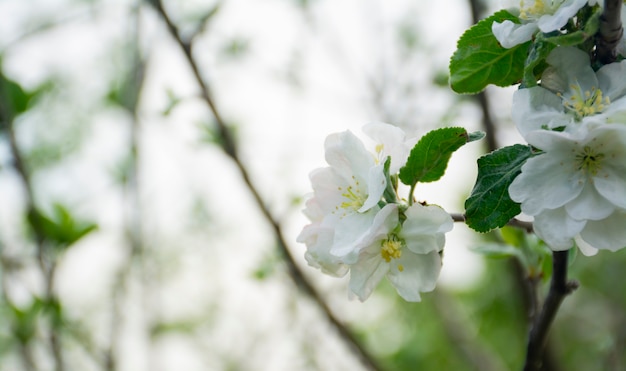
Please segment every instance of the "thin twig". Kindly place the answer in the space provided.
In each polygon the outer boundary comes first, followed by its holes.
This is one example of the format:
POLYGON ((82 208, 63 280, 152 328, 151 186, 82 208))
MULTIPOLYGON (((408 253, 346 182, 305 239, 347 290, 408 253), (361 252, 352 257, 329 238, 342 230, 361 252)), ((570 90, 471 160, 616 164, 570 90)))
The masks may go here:
POLYGON ((599 62, 603 64, 608 64, 615 61, 617 53, 616 48, 622 40, 623 30, 621 19, 621 14, 622 0, 604 0, 604 7, 603 12, 600 18, 600 28, 598 33, 596 36, 596 56, 599 62))
MULTIPOLYGON (((57 263, 53 257, 49 259, 46 253, 46 234, 38 220, 40 212, 36 209, 32 184, 28 170, 18 145, 14 127, 15 112, 13 112, 13 99, 7 91, 5 84, 6 79, 0 69, 0 115, 1 121, 8 136, 13 165, 21 181, 25 193, 26 207, 26 215, 33 218, 34 222, 30 223, 34 234, 37 254, 37 261, 42 275, 45 282, 44 301, 49 306, 57 305, 58 300, 54 291, 54 281, 57 263)), ((56 320, 50 317, 49 322, 50 327, 49 340, 50 349, 54 360, 55 371, 64 371, 63 354, 57 327, 56 320)))
POLYGON ((530 332, 527 349, 526 362, 524 367, 524 371, 531 371, 540 370, 542 366, 543 353, 546 342, 549 329, 564 298, 578 287, 578 283, 574 281, 567 281, 568 251, 555 251, 553 254, 553 274, 548 295, 544 304, 541 312, 534 322, 530 332))
POLYGON ((352 333, 341 323, 304 275, 293 258, 282 235, 281 227, 269 210, 256 187, 253 183, 245 166, 239 157, 231 130, 223 119, 214 101, 208 85, 202 77, 197 64, 192 56, 192 44, 182 38, 177 26, 172 22, 164 8, 161 0, 149 0, 150 4, 155 8, 167 26, 170 33, 182 50, 201 90, 201 96, 213 114, 216 123, 222 149, 231 159, 237 167, 244 182, 264 217, 271 227, 276 240, 276 244, 287 266, 289 275, 299 289, 313 300, 323 312, 327 319, 335 328, 343 340, 347 343, 368 369, 379 370, 380 368, 375 360, 360 343, 352 333))

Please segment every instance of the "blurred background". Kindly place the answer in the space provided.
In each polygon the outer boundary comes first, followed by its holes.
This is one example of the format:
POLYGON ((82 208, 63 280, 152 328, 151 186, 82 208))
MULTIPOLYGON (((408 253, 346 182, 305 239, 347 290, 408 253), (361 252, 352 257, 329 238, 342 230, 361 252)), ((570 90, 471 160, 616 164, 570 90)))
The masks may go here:
MULTIPOLYGON (((519 370, 523 365, 529 310, 545 294, 550 262, 539 242, 511 230, 478 236, 459 223, 448 236, 440 285, 435 292, 423 295, 421 303, 405 303, 386 282, 364 303, 347 300, 347 278, 331 278, 308 266, 303 258, 305 247, 294 240, 308 220, 300 213, 310 186, 307 173, 324 164, 323 141, 329 133, 350 130, 363 138, 360 128, 368 122, 388 122, 401 127, 411 136, 419 136, 434 128, 453 125, 488 132, 487 139, 456 151, 442 181, 419 187, 417 197, 459 214, 476 178, 475 161, 482 154, 501 146, 522 142, 509 121, 512 89, 489 89, 481 96, 455 96, 447 86, 447 66, 460 34, 477 20, 492 13, 500 4, 475 0, 412 1, 404 0, 150 0, 0 0, 0 370, 519 370)), ((546 370, 626 370, 626 255, 622 252, 574 257, 569 272, 582 286, 565 301, 552 331, 544 364, 546 370)))

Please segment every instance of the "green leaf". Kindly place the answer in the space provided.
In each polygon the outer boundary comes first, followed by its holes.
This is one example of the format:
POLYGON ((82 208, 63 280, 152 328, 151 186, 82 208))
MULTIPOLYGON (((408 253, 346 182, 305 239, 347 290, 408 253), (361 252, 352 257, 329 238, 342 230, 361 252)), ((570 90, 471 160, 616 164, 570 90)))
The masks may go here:
POLYGON ((52 243, 59 248, 65 248, 70 246, 89 233, 97 229, 97 225, 93 223, 77 220, 73 217, 67 209, 61 205, 55 204, 52 216, 47 216, 37 210, 31 211, 28 216, 29 223, 40 237, 45 239, 52 243))
POLYGON ((537 76, 543 71, 536 71, 536 68, 542 64, 544 70, 547 65, 544 61, 550 53, 557 45, 545 41, 546 39, 540 35, 538 35, 534 43, 530 49, 524 68, 523 86, 527 88, 537 86, 537 76))
POLYGON ((521 212, 519 204, 510 199, 508 191, 509 185, 521 171, 521 167, 533 154, 529 146, 517 144, 497 150, 478 159, 478 177, 470 196, 465 203, 466 211, 465 215, 467 225, 478 232, 486 232, 492 229, 502 227, 511 219, 521 212))
POLYGON ((418 182, 432 182, 438 180, 444 173, 452 153, 468 142, 469 136, 465 129, 458 127, 449 127, 431 131, 424 135, 411 151, 405 166, 400 169, 399 177, 402 182, 407 185, 413 186, 418 182))
POLYGON ((9 114, 14 117, 27 111, 33 103, 33 102, 37 97, 50 88, 50 83, 45 83, 38 87, 33 91, 26 91, 21 85, 14 81, 9 79, 0 71, 0 99, 8 104, 7 109, 11 109, 9 114))
POLYGON ((487 243, 478 245, 471 248, 472 251, 479 253, 487 257, 492 258, 503 258, 516 257, 521 260, 524 259, 523 255, 520 249, 513 246, 507 244, 495 243, 487 243))
POLYGON ((462 35, 457 44, 457 48, 450 61, 450 83, 453 90, 458 93, 467 93, 471 94, 480 92, 489 84, 503 87, 516 84, 522 79, 526 57, 530 41, 508 49, 501 46, 491 31, 493 22, 501 22, 508 20, 519 24, 519 19, 504 9, 483 20, 473 26, 462 35))

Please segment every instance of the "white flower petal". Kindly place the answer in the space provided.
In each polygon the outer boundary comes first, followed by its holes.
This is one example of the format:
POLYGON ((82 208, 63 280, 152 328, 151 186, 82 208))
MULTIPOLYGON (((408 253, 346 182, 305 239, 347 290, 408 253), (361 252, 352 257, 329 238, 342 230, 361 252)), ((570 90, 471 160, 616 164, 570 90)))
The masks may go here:
POLYGON ((615 123, 622 124, 626 122, 626 97, 624 96, 619 98, 611 101, 610 105, 600 114, 592 116, 585 118, 585 121, 595 121, 600 124, 611 123, 615 123))
POLYGON ((626 61, 620 61, 622 62, 608 64, 599 69, 596 73, 599 84, 599 87, 602 91, 604 95, 610 99, 612 103, 619 98, 624 96, 626 93, 626 79, 622 78, 615 79, 615 76, 626 76, 626 61))
POLYGON ((494 22, 492 25, 492 31, 495 37, 502 46, 507 49, 531 40, 533 35, 538 31, 538 27, 536 23, 520 24, 516 24, 509 20, 505 20, 503 23, 494 22))
POLYGON ((325 142, 325 155, 327 163, 348 181, 352 176, 356 176, 362 179, 366 178, 371 167, 374 166, 374 161, 371 155, 365 148, 362 142, 350 131, 332 134, 328 136, 325 142))
MULTIPOLYGON (((585 219, 592 220, 600 220, 605 218, 609 215, 613 213, 615 209, 615 205, 599 194, 595 186, 588 181, 584 186, 581 193, 575 198, 566 204, 565 208, 569 216, 570 216, 574 219, 581 220, 585 219)), ((624 190, 626 193, 626 188, 624 190)))
POLYGON ((589 221, 580 234, 581 238, 595 248, 606 250, 616 251, 626 247, 626 211, 622 211, 615 213, 603 220, 599 221, 589 221))
POLYGON ((378 209, 373 209, 365 213, 355 213, 336 219, 328 224, 334 224, 335 233, 334 240, 330 252, 335 256, 340 258, 350 264, 356 260, 355 252, 363 246, 369 244, 371 240, 374 221, 378 215, 378 209))
POLYGON ((337 277, 344 276, 348 271, 348 266, 339 261, 338 259, 330 254, 329 249, 333 240, 333 229, 323 227, 318 224, 313 224, 305 227, 297 238, 297 242, 305 243, 307 247, 305 258, 310 266, 320 269, 326 274, 337 277))
POLYGON ((345 200, 340 191, 338 191, 338 187, 347 187, 348 185, 343 177, 339 176, 334 168, 328 167, 317 169, 311 172, 309 176, 314 192, 314 197, 311 202, 317 203, 316 205, 324 214, 328 214, 334 212, 338 206, 345 200))
POLYGON ((547 209, 554 209, 564 205, 578 196, 583 188, 584 180, 571 164, 571 160, 565 163, 562 158, 547 153, 528 159, 522 167, 521 172, 514 180, 509 187, 509 194, 512 200, 521 203, 522 211, 529 215, 535 216, 547 209))
POLYGON ((571 47, 558 47, 552 51, 545 61, 552 66, 549 73, 555 73, 560 76, 561 83, 566 90, 560 91, 566 99, 571 95, 568 91, 572 85, 580 85, 583 91, 590 90, 594 87, 599 89, 599 82, 597 76, 591 67, 588 54, 577 48, 571 47))
POLYGON ((539 87, 534 87, 526 89, 520 89, 515 92, 513 96, 512 113, 512 118, 519 132, 525 137, 529 132, 541 129, 544 127, 551 129, 567 125, 573 121, 573 117, 565 114, 564 106, 560 97, 546 89, 539 87))
POLYGON ((376 205, 381 199, 383 194, 386 187, 386 179, 384 173, 384 164, 379 164, 369 169, 367 181, 368 191, 368 197, 361 208, 357 211, 364 212, 370 209, 376 205))
POLYGON ((352 263, 356 260, 356 254, 372 245, 376 245, 388 235, 399 223, 397 205, 395 204, 388 204, 379 211, 375 209, 363 214, 353 214, 340 220, 336 225, 334 243, 331 249, 331 253, 336 256, 340 257, 348 263, 352 263), (350 260, 350 256, 355 258, 350 260))
POLYGON ((444 233, 451 231, 453 227, 453 221, 450 215, 441 208, 433 205, 425 206, 418 204, 414 204, 405 212, 406 218, 402 226, 400 237, 404 239, 409 250, 418 254, 426 254, 432 251, 441 251, 444 245, 445 241, 444 233))
POLYGON ((592 256, 596 255, 599 251, 599 250, 589 244, 585 241, 579 235, 575 237, 575 243, 584 256, 592 256))
POLYGON ((371 294, 375 288, 389 270, 389 264, 380 258, 380 254, 362 254, 361 259, 355 264, 351 266, 349 287, 352 293, 356 294, 360 301, 366 300, 371 294))
POLYGON ((576 15, 576 14, 587 2, 587 0, 568 0, 559 6, 558 10, 552 15, 547 14, 540 17, 538 24, 539 29, 543 32, 546 33, 558 30, 565 26, 569 19, 576 15))
POLYGON ((428 254, 413 254, 405 251, 402 257, 392 262, 391 267, 387 275, 388 278, 401 297, 410 302, 417 302, 421 300, 420 296, 420 292, 429 292, 434 290, 441 268, 441 260, 438 252, 432 252, 428 254), (400 265, 402 269, 398 269, 400 265))
POLYGON ((575 220, 568 216, 563 207, 555 210, 547 210, 536 216, 533 224, 534 230, 539 237, 547 243, 552 250, 557 251, 567 250, 573 246, 573 239, 585 227, 586 221, 575 220))
POLYGON ((381 146, 380 151, 379 158, 383 164, 388 155, 391 159, 390 173, 393 174, 398 172, 401 167, 405 165, 407 159, 411 148, 407 144, 405 132, 401 129, 392 125, 384 123, 371 123, 363 126, 363 132, 378 143, 377 144, 381 146))

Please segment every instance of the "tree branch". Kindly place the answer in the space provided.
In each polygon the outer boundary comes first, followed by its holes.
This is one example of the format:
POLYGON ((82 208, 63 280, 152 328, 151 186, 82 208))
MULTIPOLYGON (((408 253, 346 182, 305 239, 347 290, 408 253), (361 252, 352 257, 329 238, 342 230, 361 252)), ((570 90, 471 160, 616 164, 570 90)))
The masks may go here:
POLYGON ((287 266, 289 275, 298 288, 315 302, 322 311, 327 319, 335 328, 341 337, 350 347, 369 370, 381 370, 375 360, 359 342, 353 334, 341 323, 304 275, 293 258, 282 235, 281 227, 272 214, 262 198, 258 190, 252 181, 246 167, 240 159, 232 133, 218 110, 208 85, 202 77, 197 64, 192 56, 192 43, 183 39, 176 25, 172 22, 164 8, 161 0, 149 0, 167 26, 170 33, 182 50, 200 88, 202 98, 208 106, 214 117, 220 139, 219 143, 224 151, 231 159, 237 167, 244 182, 264 217, 271 227, 276 240, 277 246, 287 266))
MULTIPOLYGON (((22 183, 22 187, 25 193, 26 207, 26 215, 35 219, 38 218, 39 212, 35 205, 34 193, 29 171, 24 160, 18 144, 14 128, 14 121, 16 113, 13 110, 13 98, 7 90, 6 85, 6 79, 3 74, 0 65, 0 120, 8 136, 13 165, 22 183)), ((58 300, 54 291, 54 283, 57 261, 53 258, 48 259, 46 255, 46 234, 38 221, 30 223, 34 235, 36 248, 37 262, 45 283, 45 287, 43 296, 47 305, 56 305, 58 300)), ((48 338, 51 351, 56 371, 64 371, 64 365, 61 341, 55 319, 49 318, 50 331, 48 338)))
POLYGON ((549 329, 564 298, 578 287, 578 283, 574 281, 567 282, 568 251, 555 251, 553 254, 553 274, 548 295, 541 312, 534 322, 530 332, 527 349, 526 362, 524 367, 524 371, 535 371, 541 369, 543 352, 546 342, 549 329))
POLYGON ((600 19, 600 28, 598 33, 596 36, 596 56, 598 61, 603 64, 608 64, 614 62, 617 54, 616 49, 619 43, 621 42, 623 34, 623 29, 621 19, 621 14, 622 0, 604 0, 604 9, 600 19))

